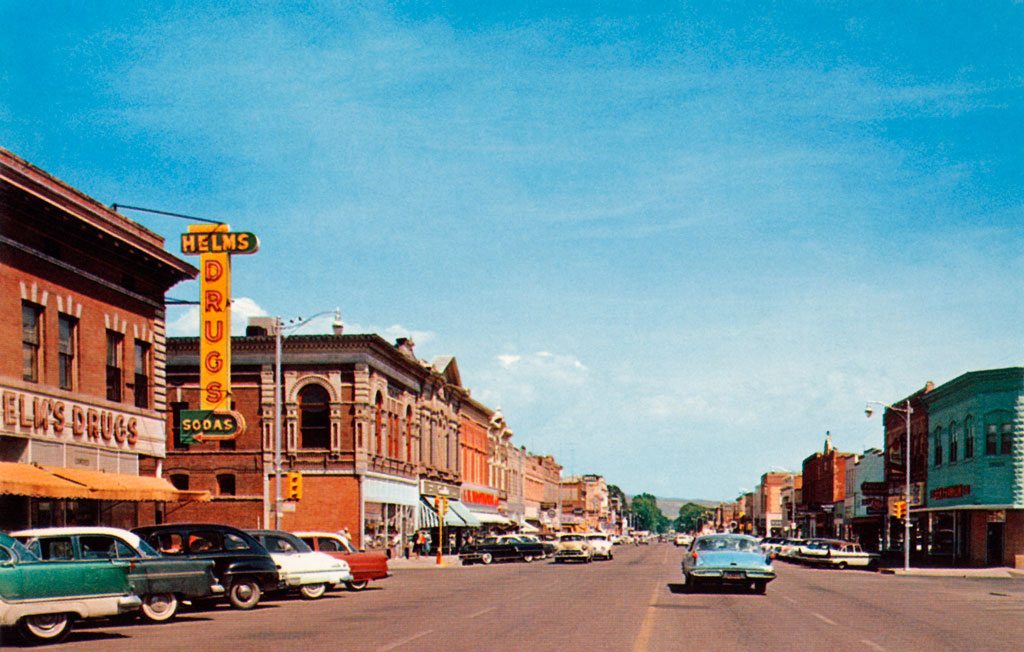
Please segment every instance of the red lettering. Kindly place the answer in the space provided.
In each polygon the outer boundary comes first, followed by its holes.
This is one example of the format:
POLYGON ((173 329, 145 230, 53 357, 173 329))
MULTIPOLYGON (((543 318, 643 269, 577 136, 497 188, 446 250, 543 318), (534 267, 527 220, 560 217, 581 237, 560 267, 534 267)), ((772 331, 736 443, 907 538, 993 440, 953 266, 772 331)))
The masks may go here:
POLYGON ((33 431, 37 432, 41 431, 45 432, 47 429, 47 422, 51 408, 50 399, 45 399, 35 398, 33 402, 33 431))
POLYGON ((114 437, 117 442, 122 443, 125 441, 126 435, 126 429, 123 415, 117 415, 114 426, 114 437))
POLYGON ((203 282, 213 282, 219 280, 222 276, 224 271, 221 263, 216 260, 207 260, 204 264, 204 275, 203 282))
POLYGON ((128 422, 127 427, 128 434, 127 435, 127 441, 129 444, 134 446, 138 438, 137 422, 135 417, 131 417, 128 422))
POLYGON ((102 435, 104 440, 110 441, 114 434, 114 415, 110 412, 103 412, 101 415, 102 435))
POLYGON ((87 409, 87 420, 88 424, 87 429, 87 435, 89 440, 96 440, 100 439, 100 414, 95 409, 87 409))
POLYGON ((17 412, 16 395, 9 392, 3 392, 3 406, 4 421, 5 425, 12 426, 17 425, 17 412))
POLYGON ((217 382, 211 382, 205 387, 206 395, 206 401, 209 403, 219 403, 223 400, 224 396, 221 383, 217 382))
POLYGON ((80 437, 84 435, 86 431, 86 415, 83 409, 77 405, 72 407, 72 432, 75 437, 80 437))
POLYGON ((222 303, 224 300, 223 296, 219 291, 213 290, 206 290, 204 294, 204 312, 223 312, 222 303))
POLYGON ((33 425, 31 417, 27 412, 25 405, 25 396, 19 394, 18 397, 19 425, 22 427, 27 429, 32 428, 33 425))
POLYGON ((222 321, 211 321, 204 321, 204 339, 208 342, 218 342, 223 338, 224 324, 222 321), (216 325, 216 331, 211 333, 211 326, 216 325))
POLYGON ((212 351, 207 354, 204 362, 204 366, 206 370, 212 373, 218 373, 223 367, 223 360, 221 359, 221 355, 219 351, 212 351))
POLYGON ((63 402, 58 401, 54 403, 52 412, 53 416, 52 425, 55 433, 60 434, 63 432, 65 421, 65 406, 63 402))

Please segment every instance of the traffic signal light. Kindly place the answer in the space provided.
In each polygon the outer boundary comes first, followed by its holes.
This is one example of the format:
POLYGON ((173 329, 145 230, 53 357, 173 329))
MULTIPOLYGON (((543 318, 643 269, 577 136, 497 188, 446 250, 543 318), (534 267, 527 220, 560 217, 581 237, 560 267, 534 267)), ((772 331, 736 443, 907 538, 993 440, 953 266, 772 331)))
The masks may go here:
POLYGON ((894 504, 894 516, 899 519, 905 518, 906 513, 906 501, 895 501, 894 504))
POLYGON ((449 508, 449 499, 446 497, 442 497, 441 512, 442 516, 446 514, 449 508))
POLYGON ((288 472, 286 475, 286 498, 292 500, 300 500, 302 496, 302 475, 298 472, 288 472))

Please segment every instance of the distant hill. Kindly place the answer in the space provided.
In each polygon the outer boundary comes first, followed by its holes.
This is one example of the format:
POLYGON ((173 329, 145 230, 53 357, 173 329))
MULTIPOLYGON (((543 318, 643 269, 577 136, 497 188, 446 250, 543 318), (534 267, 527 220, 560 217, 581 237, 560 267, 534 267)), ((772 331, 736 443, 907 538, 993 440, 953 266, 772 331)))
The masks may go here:
POLYGON ((663 498, 657 496, 656 501, 663 514, 670 519, 675 519, 679 514, 679 509, 684 505, 691 502, 703 506, 712 508, 716 507, 722 503, 722 501, 718 501, 695 499, 663 498))
MULTIPOLYGON (((707 507, 713 508, 723 503, 720 501, 696 499, 668 498, 656 497, 657 505, 664 515, 670 519, 674 519, 678 516, 680 508, 685 504, 690 502, 707 507)), ((627 500, 632 501, 633 496, 627 494, 627 500)))

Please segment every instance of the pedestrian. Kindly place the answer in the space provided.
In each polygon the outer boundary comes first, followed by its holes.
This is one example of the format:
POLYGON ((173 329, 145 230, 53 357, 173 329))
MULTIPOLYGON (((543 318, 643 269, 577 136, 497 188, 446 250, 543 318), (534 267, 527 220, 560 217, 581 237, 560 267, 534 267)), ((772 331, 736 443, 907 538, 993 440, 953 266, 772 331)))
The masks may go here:
POLYGON ((426 532, 423 545, 423 554, 429 556, 430 554, 431 543, 432 543, 430 534, 426 532))
POLYGON ((423 531, 417 531, 414 541, 414 549, 415 557, 419 560, 421 553, 425 553, 424 549, 426 544, 426 539, 423 531))

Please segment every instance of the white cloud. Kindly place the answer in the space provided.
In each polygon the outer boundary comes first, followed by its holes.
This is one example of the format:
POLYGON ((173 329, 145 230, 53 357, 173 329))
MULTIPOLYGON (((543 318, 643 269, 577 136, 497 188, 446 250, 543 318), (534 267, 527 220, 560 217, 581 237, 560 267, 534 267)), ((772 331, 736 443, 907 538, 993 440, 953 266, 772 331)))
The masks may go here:
MULTIPOLYGON (((183 309, 172 307, 168 309, 167 334, 172 337, 195 337, 199 335, 200 308, 193 305, 183 309), (170 318, 170 314, 181 311, 177 317, 170 318)), ((265 316, 269 314, 252 299, 247 297, 239 297, 231 300, 231 331, 234 336, 244 335, 249 318, 255 316, 265 316)))
POLYGON ((502 367, 507 369, 511 367, 521 360, 521 356, 518 355, 506 354, 496 356, 496 358, 502 367))

